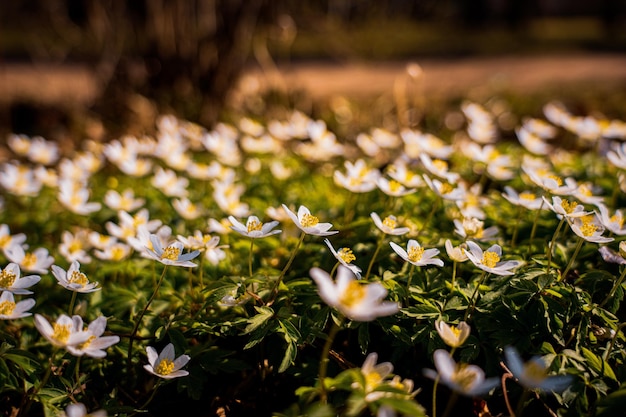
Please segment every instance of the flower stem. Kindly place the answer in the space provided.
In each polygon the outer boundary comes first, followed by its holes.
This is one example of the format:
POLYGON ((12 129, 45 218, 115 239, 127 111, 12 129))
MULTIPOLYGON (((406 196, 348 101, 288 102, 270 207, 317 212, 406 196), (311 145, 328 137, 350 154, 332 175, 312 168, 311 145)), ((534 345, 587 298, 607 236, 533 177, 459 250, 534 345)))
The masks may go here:
POLYGON ((332 269, 331 268, 330 274, 329 274, 331 278, 332 278, 337 270, 339 265, 340 265, 340 262, 336 262, 332 269))
POLYGON ((457 261, 453 261, 453 266, 451 284, 451 293, 454 292, 456 283, 457 265, 457 261))
POLYGON ((364 280, 367 280, 371 272, 373 265, 378 254, 381 248, 384 241, 384 237, 385 237, 384 233, 382 233, 377 245, 376 249, 371 259, 364 277, 364 280))
POLYGON ((414 264, 411 264, 407 281, 407 301, 410 296, 410 288, 415 266, 414 264))
POLYGON ((585 241, 583 238, 579 238, 577 245, 573 254, 568 263, 566 268, 561 276, 560 275, 559 281, 561 281, 565 279, 568 273, 572 267, 575 260, 577 256, 585 241))
POLYGON ((512 248, 515 248, 516 241, 518 233, 520 223, 520 219, 522 214, 523 207, 519 205, 518 209, 518 213, 517 214, 513 232, 510 243, 512 248))
POLYGON ((477 294, 480 287, 484 282, 487 276, 488 275, 486 271, 483 271, 483 273, 481 277, 470 298, 470 303, 465 313, 463 321, 468 321, 469 318, 471 314, 474 311, 477 300, 477 294))
POLYGON ((329 360, 329 355, 332 344, 338 332, 341 328, 343 321, 343 317, 339 315, 338 322, 333 321, 333 325, 330 330, 328 336, 324 345, 320 362, 319 374, 320 390, 320 399, 322 404, 327 404, 327 397, 328 397, 325 385, 325 380, 327 373, 328 364, 329 360))
POLYGON ((253 253, 254 239, 250 239, 251 243, 250 241, 249 257, 248 261, 249 273, 249 277, 252 278, 252 261, 253 253))
POLYGON ((157 294, 165 276, 165 273, 167 269, 167 265, 164 265, 162 273, 152 294, 144 308, 136 320, 133 330, 130 336, 129 343, 127 361, 127 366, 129 373, 132 363, 132 351, 133 347, 134 339, 137 333, 143 318, 147 311, 157 294))
POLYGON ((539 216, 543 208, 544 201, 543 203, 543 200, 540 206, 537 210, 533 221, 533 225, 531 229, 531 233, 529 239, 528 251, 527 256, 530 256, 532 249, 532 242, 534 239, 536 232, 539 216))
POLYGON ((604 300, 599 305, 599 307, 603 307, 613 296, 618 287, 621 286, 621 285, 623 281, 626 276, 626 267, 624 267, 622 272, 619 278, 618 279, 614 284, 610 292, 604 300))
POLYGON ((301 232, 300 238, 289 259, 287 263, 281 272, 272 289, 271 293, 270 298, 267 304, 269 307, 274 302, 276 295, 277 297, 279 287, 287 272, 291 266, 300 247, 306 235, 306 232, 301 232))
POLYGON ((77 297, 77 293, 76 291, 72 291, 72 295, 68 310, 68 315, 71 317, 73 314, 75 303, 77 297))
POLYGON ((550 273, 552 254, 556 241, 557 238, 564 223, 567 217, 563 216, 556 229, 554 233, 551 241, 548 247, 547 260, 547 269, 546 274, 550 273))

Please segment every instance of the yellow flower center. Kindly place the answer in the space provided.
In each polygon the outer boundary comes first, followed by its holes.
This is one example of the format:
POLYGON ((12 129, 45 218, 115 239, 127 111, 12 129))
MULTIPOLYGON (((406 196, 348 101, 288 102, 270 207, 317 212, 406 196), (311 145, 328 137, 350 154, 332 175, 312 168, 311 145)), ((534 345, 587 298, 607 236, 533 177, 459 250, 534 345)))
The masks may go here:
POLYGON ((433 166, 438 170, 441 171, 447 171, 448 169, 448 164, 446 161, 438 159, 436 159, 432 161, 433 166))
POLYGON ((365 379, 366 391, 371 391, 378 387, 382 381, 382 377, 379 373, 375 371, 370 371, 372 372, 368 372, 364 375, 365 379))
POLYGON ((123 248, 119 246, 115 246, 117 247, 112 247, 110 252, 111 254, 111 258, 114 260, 118 261, 124 258, 125 254, 125 252, 123 248))
POLYGON ((591 236, 597 231, 598 227, 594 224, 590 222, 583 222, 582 226, 580 228, 582 234, 587 237, 591 236))
POLYGON ((11 236, 7 235, 3 236, 0 236, 0 248, 5 248, 9 244, 11 240, 11 236))
POLYGON ((78 252, 79 251, 83 248, 81 242, 75 240, 69 245, 68 249, 70 253, 78 252))
POLYGON ((301 225, 304 227, 312 227, 316 226, 319 222, 319 219, 315 216, 312 215, 308 213, 305 213, 300 221, 301 225))
POLYGON ((585 185, 581 185, 578 189, 578 190, 581 195, 588 196, 586 197, 592 196, 592 193, 589 186, 585 185))
POLYGON ((25 269, 29 269, 36 265, 37 261, 37 256, 33 253, 26 253, 22 261, 22 265, 25 269))
POLYGON ((69 324, 65 325, 61 325, 57 323, 55 323, 53 327, 53 332, 52 337, 62 343, 66 343, 67 342, 69 338, 71 333, 69 324))
POLYGON ((81 287, 85 286, 88 282, 88 280, 85 274, 79 271, 75 270, 73 270, 68 280, 69 284, 77 284, 81 285, 81 287))
POLYGON ((453 191, 454 189, 454 187, 450 184, 446 182, 441 184, 440 191, 441 194, 447 194, 453 191))
POLYGON ((156 366, 155 371, 158 374, 163 375, 167 375, 171 374, 174 370, 174 365, 173 361, 170 360, 166 358, 166 359, 161 360, 159 364, 156 366))
POLYGON ((338 257, 342 260, 347 263, 349 263, 355 260, 356 258, 351 249, 349 248, 341 248, 337 253, 338 257))
POLYGON ((162 256, 161 254, 161 259, 167 259, 173 261, 179 260, 178 259, 180 254, 180 250, 176 247, 172 246, 168 246, 163 252, 162 256))
POLYGON ((249 233, 253 231, 261 231, 263 225, 264 224, 260 222, 255 220, 251 220, 253 221, 249 221, 247 225, 247 232, 249 233))
POLYGON ((490 268, 494 268, 499 260, 500 262, 500 258, 495 252, 487 251, 483 253, 482 264, 490 268))
POLYGON ((577 202, 570 202, 567 200, 562 200, 561 202, 561 206, 564 210, 565 212, 569 214, 572 213, 578 204, 577 202))
POLYGON ((526 200, 534 200, 536 199, 536 195, 534 193, 528 192, 523 192, 519 194, 519 196, 520 198, 526 200))
POLYGON ((524 365, 523 373, 526 378, 536 382, 540 382, 544 380, 547 375, 546 368, 536 361, 530 361, 524 365))
POLYGON ((133 217, 133 226, 135 229, 139 226, 147 223, 145 218, 138 214, 134 216, 133 217))
POLYGON ((414 246, 408 249, 408 259, 412 262, 418 262, 422 257, 424 252, 424 248, 418 246, 414 246))
POLYGON ((624 217, 617 214, 613 214, 615 215, 611 216, 610 221, 611 223, 615 223, 620 227, 618 228, 622 228, 624 224, 624 217))
POLYGON ((398 192, 401 188, 402 187, 400 183, 398 181, 392 180, 390 181, 389 182, 389 187, 390 191, 394 192, 398 192))
POLYGON ((80 350, 83 350, 87 348, 96 338, 96 336, 92 335, 86 340, 86 341, 78 345, 77 344, 77 348, 80 350))
POLYGON ((477 376, 477 374, 473 371, 465 364, 458 364, 451 378, 453 382, 457 384, 464 390, 471 388, 475 381, 477 376))
POLYGON ((16 303, 9 301, 3 301, 0 305, 0 315, 3 315, 10 316, 13 312, 16 306, 16 303))
POLYGON ((0 287, 4 288, 8 288, 12 286, 15 282, 16 276, 15 274, 10 272, 5 269, 1 272, 0 273, 0 287))
POLYGON ((366 294, 366 290, 364 286, 360 284, 356 281, 351 281, 343 294, 341 295, 339 300, 341 304, 346 306, 351 307, 360 302, 364 298, 366 294))
POLYGON ((557 184, 557 186, 562 186, 563 182, 562 178, 559 177, 559 176, 552 174, 553 175, 548 175, 548 178, 554 180, 557 184))
POLYGON ((382 224, 387 227, 391 229, 393 229, 397 226, 397 222, 395 217, 393 216, 388 216, 383 220, 382 224))

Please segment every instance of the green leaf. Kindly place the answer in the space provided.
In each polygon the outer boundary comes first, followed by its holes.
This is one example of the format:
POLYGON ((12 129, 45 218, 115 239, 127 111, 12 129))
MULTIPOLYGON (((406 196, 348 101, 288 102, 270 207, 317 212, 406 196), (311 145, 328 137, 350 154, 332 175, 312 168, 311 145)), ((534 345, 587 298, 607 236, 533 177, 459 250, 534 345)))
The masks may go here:
POLYGON ((392 408, 396 411, 403 415, 415 417, 421 417, 426 415, 424 408, 412 399, 405 398, 389 397, 383 397, 376 402, 382 405, 386 405, 392 408))
POLYGON ((259 314, 256 315, 247 320, 248 325, 246 327, 243 332, 243 334, 248 334, 257 329, 267 321, 274 316, 274 311, 272 308, 264 306, 258 307, 254 306, 255 309, 259 314))
POLYGON ((614 380, 617 381, 617 377, 608 363, 588 349, 582 347, 581 349, 582 353, 591 369, 599 374, 614 380))
POLYGON ((294 362, 297 355, 297 344, 292 342, 293 343, 288 343, 286 351, 282 361, 278 370, 279 373, 286 371, 294 362))
POLYGON ((369 324, 367 323, 361 323, 361 324, 358 329, 358 340, 360 349, 362 354, 366 354, 368 349, 370 339, 369 332, 369 324))

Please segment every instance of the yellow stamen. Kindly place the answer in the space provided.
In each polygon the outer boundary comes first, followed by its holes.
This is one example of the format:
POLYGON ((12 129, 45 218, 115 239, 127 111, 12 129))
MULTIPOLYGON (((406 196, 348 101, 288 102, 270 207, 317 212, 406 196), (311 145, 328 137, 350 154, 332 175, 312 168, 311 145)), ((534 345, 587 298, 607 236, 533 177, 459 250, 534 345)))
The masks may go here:
POLYGON ((180 254, 180 250, 176 247, 172 246, 168 246, 163 252, 162 256, 161 254, 161 259, 167 259, 173 261, 179 260, 178 259, 180 254))
POLYGON ((382 377, 379 373, 375 371, 370 371, 372 372, 368 372, 364 375, 365 379, 366 390, 369 391, 373 390, 379 386, 382 381, 382 377))
POLYGON ((490 268, 494 268, 499 260, 500 262, 500 258, 495 252, 487 251, 483 253, 482 264, 490 268))
POLYGON ((401 188, 402 186, 398 181, 392 180, 390 181, 389 182, 389 188, 391 192, 398 192, 401 188))
POLYGON ((592 193, 589 187, 585 185, 581 185, 578 189, 578 190, 581 195, 588 196, 586 197, 592 196, 592 193))
POLYGON ((8 245, 12 239, 11 236, 7 235, 3 236, 0 236, 0 248, 4 248, 8 246, 8 245))
POLYGON ((88 282, 88 280, 85 274, 79 271, 75 270, 73 270, 68 280, 69 284, 78 284, 82 287, 84 287, 88 282))
POLYGON ((553 175, 549 175, 546 177, 555 181, 559 187, 562 186, 563 182, 562 178, 559 177, 559 176, 552 174, 553 175))
POLYGON ((526 200, 534 200, 536 199, 536 195, 534 193, 528 192, 523 192, 519 194, 519 196, 520 198, 526 200))
POLYGON ((337 253, 338 257, 342 260, 347 263, 349 263, 355 260, 356 258, 351 249, 349 248, 341 248, 337 253))
POLYGON ((67 324, 68 325, 61 325, 57 323, 56 322, 53 326, 53 332, 52 337, 62 343, 66 343, 67 342, 69 338, 71 333, 70 328, 71 325, 67 324))
POLYGON ((438 159, 436 159, 432 161, 433 166, 439 171, 447 171, 448 169, 448 164, 446 161, 438 159))
POLYGON ((260 222, 255 220, 251 220, 253 221, 249 221, 247 225, 247 232, 249 233, 253 231, 261 231, 263 225, 264 224, 260 222))
POLYGON ((574 210, 578 205, 578 203, 574 201, 572 202, 567 201, 569 200, 562 200, 561 205, 565 212, 569 214, 573 212, 574 210))
POLYGON ((154 370, 158 374, 163 375, 167 375, 171 374, 174 370, 174 362, 166 358, 162 360, 161 360, 154 370))
POLYGON ((30 269, 37 264, 37 256, 33 253, 26 253, 22 261, 22 266, 26 269, 30 269))
POLYGON ((77 348, 80 350, 83 350, 87 348, 96 338, 96 336, 92 335, 86 340, 86 341, 78 345, 77 344, 77 348))
POLYGON ((15 274, 11 272, 10 272, 5 269, 1 272, 0 273, 0 287, 4 288, 8 288, 12 286, 14 283, 16 278, 17 278, 15 274))
POLYGON ((440 191, 441 194, 447 194, 453 191, 454 189, 454 187, 450 184, 446 182, 441 184, 440 191))
POLYGON ((594 224, 590 222, 584 222, 582 226, 580 228, 582 234, 587 237, 591 236, 597 231, 598 227, 594 224))
POLYGON ((340 297, 339 302, 347 307, 351 307, 360 302, 364 298, 366 294, 366 290, 364 286, 360 284, 356 281, 351 281, 345 291, 340 297))
POLYGON ((0 315, 3 315, 10 316, 13 312, 16 306, 16 302, 7 301, 3 301, 0 305, 0 315))
POLYGON ((424 248, 418 246, 414 246, 408 249, 408 259, 412 262, 418 262, 422 257, 424 252, 424 248))
POLYGON ((117 247, 112 247, 110 251, 112 260, 116 260, 117 261, 123 259, 125 255, 125 253, 124 249, 120 246, 115 246, 117 247))
POLYGON ((465 390, 471 388, 475 381, 477 376, 477 374, 473 371, 465 364, 462 363, 457 365, 456 369, 451 378, 451 379, 463 389, 465 390))
POLYGON ((534 381, 538 383, 544 380, 547 375, 546 368, 536 361, 530 361, 524 365, 523 373, 526 379, 534 381))
POLYGON ((303 227, 312 227, 316 226, 319 222, 319 219, 315 216, 312 215, 308 213, 305 213, 302 217, 301 221, 300 222, 303 227))
POLYGON ((610 221, 611 223, 615 223, 620 227, 618 228, 622 228, 624 224, 624 220, 623 216, 617 214, 613 214, 615 215, 611 216, 610 221))
POLYGON ((391 229, 393 229, 397 226, 397 222, 395 216, 387 216, 382 222, 383 225, 391 229))

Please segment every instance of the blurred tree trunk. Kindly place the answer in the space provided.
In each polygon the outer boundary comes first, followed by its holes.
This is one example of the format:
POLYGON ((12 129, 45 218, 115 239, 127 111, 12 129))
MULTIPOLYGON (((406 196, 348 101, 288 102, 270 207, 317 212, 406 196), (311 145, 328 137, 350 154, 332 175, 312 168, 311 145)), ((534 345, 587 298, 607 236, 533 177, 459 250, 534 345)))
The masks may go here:
MULTIPOLYGON (((254 29, 265 4, 263 0, 150 0, 121 2, 117 1, 88 0, 89 26, 104 50, 98 67, 104 87, 102 98, 98 106, 101 112, 111 111, 111 106, 124 110, 120 105, 126 102, 133 93, 138 93, 154 102, 160 111, 173 111, 182 116, 209 126, 217 120, 228 93, 239 75, 248 55, 254 29)), ((125 118, 124 113, 110 116, 125 118)))

